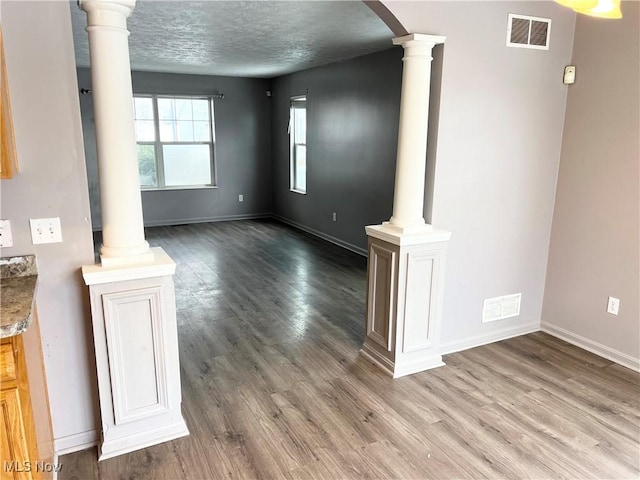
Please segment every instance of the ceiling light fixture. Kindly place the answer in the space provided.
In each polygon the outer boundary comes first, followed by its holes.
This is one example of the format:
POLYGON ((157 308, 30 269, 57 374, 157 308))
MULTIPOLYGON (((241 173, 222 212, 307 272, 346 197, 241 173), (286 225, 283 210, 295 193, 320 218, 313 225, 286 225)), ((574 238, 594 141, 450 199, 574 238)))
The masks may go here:
POLYGON ((571 8, 575 10, 580 9, 590 9, 598 5, 598 0, 556 0, 556 3, 566 7, 571 8))
POLYGON ((617 19, 622 18, 622 13, 620 7, 620 0, 599 0, 596 6, 586 9, 575 9, 577 12, 596 17, 603 18, 617 19))
POLYGON ((622 18, 622 13, 620 7, 620 0, 554 0, 559 4, 571 8, 578 13, 601 18, 617 19, 622 18))

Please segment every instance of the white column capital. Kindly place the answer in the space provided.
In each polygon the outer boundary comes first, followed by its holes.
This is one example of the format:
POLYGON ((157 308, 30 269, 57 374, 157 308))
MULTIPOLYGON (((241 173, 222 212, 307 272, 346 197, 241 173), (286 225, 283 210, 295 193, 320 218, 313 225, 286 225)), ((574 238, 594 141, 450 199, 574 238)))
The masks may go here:
POLYGON ((79 6, 84 10, 99 10, 97 9, 120 11, 129 15, 134 8, 137 0, 79 0, 79 6))
POLYGON ((415 51, 415 54, 420 55, 422 49, 425 49, 423 55, 428 55, 433 47, 436 45, 445 43, 446 37, 426 34, 414 33, 400 37, 393 38, 393 45, 401 45, 405 50, 410 50, 415 51))
POLYGON ((79 0, 79 5, 87 14, 88 24, 87 28, 98 27, 107 27, 127 30, 126 20, 132 12, 136 4, 136 0, 79 0))

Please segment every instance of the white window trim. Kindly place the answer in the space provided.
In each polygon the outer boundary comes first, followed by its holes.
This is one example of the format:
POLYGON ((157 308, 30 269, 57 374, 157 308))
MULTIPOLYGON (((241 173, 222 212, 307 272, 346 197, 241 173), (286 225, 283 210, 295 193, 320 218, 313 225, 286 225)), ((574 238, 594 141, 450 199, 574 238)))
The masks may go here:
POLYGON ((152 102, 154 119, 154 131, 155 141, 136 141, 136 145, 153 145, 154 147, 157 181, 157 186, 140 186, 141 191, 189 190, 192 189, 206 189, 218 187, 216 154, 215 152, 216 140, 215 135, 214 98, 209 95, 186 95, 164 94, 134 93, 133 98, 151 98, 152 102), (160 135, 158 109, 158 98, 187 99, 206 99, 209 103, 209 120, 211 131, 211 142, 161 142, 160 135), (211 184, 178 185, 165 185, 163 154, 162 145, 199 145, 211 145, 210 167, 211 171, 211 184))
MULTIPOLYGON (((291 121, 291 110, 294 108, 290 105, 292 101, 304 99, 305 103, 307 99, 307 95, 298 95, 290 97, 289 120, 289 127, 290 147, 289 154, 290 176, 290 192, 305 195, 307 194, 307 189, 304 190, 295 188, 295 181, 297 164, 295 160, 295 136, 293 131, 294 127, 291 121)), ((306 132, 305 134, 305 141, 304 146, 307 147, 306 138, 306 132)), ((306 176, 305 178, 305 185, 306 183, 306 176)), ((305 104, 305 111, 306 109, 306 103, 305 104)), ((305 128, 306 126, 306 120, 305 122, 305 128)))

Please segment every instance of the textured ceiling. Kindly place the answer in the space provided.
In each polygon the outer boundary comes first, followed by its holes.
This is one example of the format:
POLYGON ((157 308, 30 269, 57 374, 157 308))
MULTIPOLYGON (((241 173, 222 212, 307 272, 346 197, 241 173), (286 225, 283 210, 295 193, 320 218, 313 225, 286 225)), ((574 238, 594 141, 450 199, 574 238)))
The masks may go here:
MULTIPOLYGON (((365 54, 390 48, 393 35, 389 28, 362 1, 207 1, 197 2, 182 0, 165 1, 139 0, 129 20, 131 65, 133 70, 249 77, 272 77, 365 54)), ((71 6, 77 66, 89 67, 88 41, 85 30, 86 16, 73 0, 71 6)))

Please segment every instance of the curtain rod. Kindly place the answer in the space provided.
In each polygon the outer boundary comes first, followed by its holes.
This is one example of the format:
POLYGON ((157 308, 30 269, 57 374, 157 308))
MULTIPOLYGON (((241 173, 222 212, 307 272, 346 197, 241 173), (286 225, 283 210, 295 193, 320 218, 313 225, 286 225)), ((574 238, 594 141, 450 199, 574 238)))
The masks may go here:
MULTIPOLYGON (((225 97, 223 93, 218 93, 220 94, 203 94, 203 96, 212 97, 210 98, 219 99, 224 99, 224 97, 225 97)), ((85 95, 93 92, 91 89, 81 88, 80 91, 80 95, 85 95)), ((193 95, 187 95, 190 96, 195 96, 193 95)), ((197 96, 199 95, 194 95, 197 96)))

